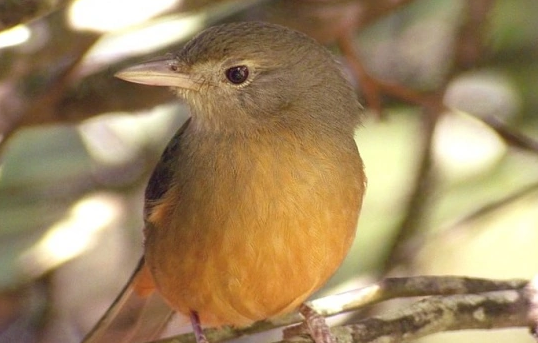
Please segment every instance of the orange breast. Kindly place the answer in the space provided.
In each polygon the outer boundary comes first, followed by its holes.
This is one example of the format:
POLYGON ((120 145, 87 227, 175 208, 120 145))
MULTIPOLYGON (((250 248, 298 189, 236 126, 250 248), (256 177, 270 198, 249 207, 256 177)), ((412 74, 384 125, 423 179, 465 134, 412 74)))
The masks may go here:
POLYGON ((146 261, 160 292, 173 308, 183 313, 196 310, 205 326, 227 324, 242 326, 293 310, 324 283, 340 265, 353 240, 365 184, 362 163, 353 140, 349 139, 341 146, 328 144, 321 147, 317 142, 264 141, 248 142, 213 141, 197 147, 196 154, 181 156, 174 185, 155 208, 149 218, 154 227, 146 233, 146 261))

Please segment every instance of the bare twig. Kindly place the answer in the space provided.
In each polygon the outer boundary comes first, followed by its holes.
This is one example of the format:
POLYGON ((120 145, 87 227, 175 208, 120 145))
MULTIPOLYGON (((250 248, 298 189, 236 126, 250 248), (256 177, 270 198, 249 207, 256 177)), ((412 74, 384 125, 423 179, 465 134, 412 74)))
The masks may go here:
POLYGON ((493 212, 498 210, 503 207, 516 201, 534 192, 538 191, 538 182, 536 182, 526 186, 512 194, 510 194, 503 198, 493 202, 489 203, 466 215, 451 225, 451 228, 455 228, 459 227, 464 224, 478 219, 493 212))
POLYGON ((385 273, 389 271, 397 265, 409 267, 412 254, 409 252, 415 248, 410 246, 411 241, 421 229, 421 220, 425 219, 424 212, 433 190, 435 183, 435 176, 431 167, 432 159, 432 154, 431 154, 433 135, 438 118, 441 113, 439 108, 436 106, 432 108, 426 108, 422 116, 422 127, 418 167, 413 181, 412 182, 411 192, 408 199, 404 217, 400 223, 397 232, 388 249, 388 253, 380 273, 385 273))
POLYGON ((492 116, 486 117, 480 117, 479 119, 481 120, 497 132, 504 140, 507 143, 511 146, 536 153, 538 153, 538 141, 537 141, 514 130, 507 127, 506 125, 496 118, 492 116))
POLYGON ((438 98, 428 94, 418 92, 412 89, 399 84, 377 78, 370 75, 366 70, 353 43, 352 34, 341 37, 338 41, 338 45, 340 50, 345 57, 354 75, 361 85, 367 104, 380 118, 382 110, 382 106, 381 99, 382 95, 388 95, 405 102, 416 105, 425 107, 442 106, 438 98))
POLYGON ((460 28, 455 49, 456 53, 455 58, 455 66, 454 71, 466 70, 473 67, 484 58, 485 43, 484 45, 485 30, 490 12, 495 2, 494 0, 475 0, 466 3, 467 9, 465 14, 465 19, 460 28))

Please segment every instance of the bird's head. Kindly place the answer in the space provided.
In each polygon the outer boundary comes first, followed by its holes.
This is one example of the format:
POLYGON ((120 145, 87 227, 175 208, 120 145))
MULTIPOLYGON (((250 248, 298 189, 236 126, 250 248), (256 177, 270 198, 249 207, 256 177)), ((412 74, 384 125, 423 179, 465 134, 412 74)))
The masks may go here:
POLYGON ((128 81, 150 85, 169 86, 190 105, 194 125, 201 128, 224 132, 251 132, 281 125, 295 129, 307 128, 312 131, 314 127, 342 130, 353 130, 357 123, 361 109, 354 92, 333 57, 326 49, 304 34, 276 25, 259 22, 243 22, 212 27, 202 32, 185 45, 181 51, 122 70, 116 76, 128 81))

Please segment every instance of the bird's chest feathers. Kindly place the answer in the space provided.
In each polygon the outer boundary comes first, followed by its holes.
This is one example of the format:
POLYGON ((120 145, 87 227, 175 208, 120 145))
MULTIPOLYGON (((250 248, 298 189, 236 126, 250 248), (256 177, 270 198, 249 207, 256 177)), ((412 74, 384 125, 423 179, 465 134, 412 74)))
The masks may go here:
POLYGON ((305 204, 304 198, 313 196, 312 191, 330 187, 328 177, 331 166, 321 159, 316 147, 307 148, 303 143, 298 141, 260 140, 249 141, 242 139, 234 140, 217 140, 213 142, 204 142, 204 147, 196 149, 196 155, 185 156, 177 162, 182 166, 177 169, 185 172, 177 176, 177 189, 176 210, 182 212, 180 217, 196 226, 205 227, 219 228, 223 230, 265 230, 278 217, 289 217, 299 211, 298 206, 305 204), (183 199, 191 199, 187 204, 183 199))
POLYGON ((259 255, 259 242, 270 245, 277 251, 294 235, 299 235, 305 245, 316 244, 322 230, 338 231, 340 226, 346 232, 354 230, 357 212, 360 205, 359 183, 345 184, 341 181, 360 172, 358 163, 343 161, 343 157, 327 148, 286 137, 267 140, 260 139, 254 140, 237 139, 187 140, 184 144, 197 144, 196 149, 183 149, 197 153, 184 154, 177 159, 178 170, 171 188, 165 195, 161 205, 156 205, 149 219, 155 226, 155 230, 149 230, 147 239, 167 241, 162 245, 180 247, 186 253, 199 254, 200 261, 206 259, 211 247, 218 246, 224 257, 227 252, 243 252, 245 257, 259 255), (345 166, 358 166, 355 171, 345 166), (191 247, 197 251, 188 251, 191 247))

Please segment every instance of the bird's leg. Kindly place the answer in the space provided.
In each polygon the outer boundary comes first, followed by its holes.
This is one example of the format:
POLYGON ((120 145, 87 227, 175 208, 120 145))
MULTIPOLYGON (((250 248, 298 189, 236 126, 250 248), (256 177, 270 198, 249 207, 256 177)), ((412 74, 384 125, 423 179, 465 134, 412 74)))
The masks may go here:
POLYGON ((299 309, 299 312, 303 315, 310 334, 313 339, 316 343, 337 343, 335 337, 331 334, 330 329, 326 322, 324 317, 317 313, 316 311, 306 304, 302 304, 299 309))
POLYGON ((209 343, 203 332, 198 314, 196 311, 191 311, 190 314, 190 318, 196 340, 197 343, 209 343))

